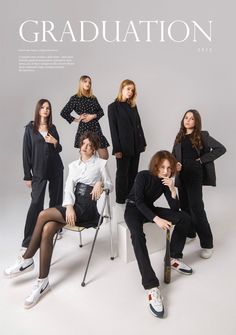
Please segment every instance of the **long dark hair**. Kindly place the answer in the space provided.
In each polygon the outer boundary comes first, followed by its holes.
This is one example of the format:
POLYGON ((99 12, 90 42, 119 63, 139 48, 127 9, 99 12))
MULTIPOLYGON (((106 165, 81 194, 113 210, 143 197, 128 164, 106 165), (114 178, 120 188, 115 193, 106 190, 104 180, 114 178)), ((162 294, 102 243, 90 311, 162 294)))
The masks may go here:
POLYGON ((199 150, 203 148, 201 136, 202 123, 201 122, 201 117, 198 111, 193 109, 189 109, 191 110, 186 111, 181 121, 180 129, 177 135, 175 140, 175 144, 179 143, 182 141, 186 134, 186 130, 184 126, 184 120, 187 113, 192 113, 194 118, 195 124, 194 130, 193 131, 190 135, 190 139, 193 147, 199 150))
POLYGON ((39 112, 43 104, 46 102, 49 104, 50 112, 50 113, 47 119, 46 120, 48 131, 51 128, 52 124, 52 109, 50 101, 46 99, 40 99, 37 103, 35 109, 34 123, 33 128, 34 126, 34 132, 37 132, 39 128, 40 121, 40 117, 39 112))

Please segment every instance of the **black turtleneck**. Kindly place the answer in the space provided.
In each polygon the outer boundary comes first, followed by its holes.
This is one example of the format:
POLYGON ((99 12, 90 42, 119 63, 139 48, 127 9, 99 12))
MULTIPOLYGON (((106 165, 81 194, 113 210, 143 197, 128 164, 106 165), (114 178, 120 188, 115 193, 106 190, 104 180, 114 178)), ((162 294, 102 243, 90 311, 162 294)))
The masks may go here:
POLYGON ((172 198, 171 193, 169 187, 163 185, 161 179, 157 176, 153 175, 149 170, 145 170, 139 172, 136 177, 134 184, 129 194, 128 199, 134 201, 137 208, 149 221, 153 221, 153 220, 156 215, 153 209, 155 207, 153 203, 163 194, 164 194, 167 201, 171 209, 175 211, 179 211, 179 201, 176 196, 176 199, 172 198))

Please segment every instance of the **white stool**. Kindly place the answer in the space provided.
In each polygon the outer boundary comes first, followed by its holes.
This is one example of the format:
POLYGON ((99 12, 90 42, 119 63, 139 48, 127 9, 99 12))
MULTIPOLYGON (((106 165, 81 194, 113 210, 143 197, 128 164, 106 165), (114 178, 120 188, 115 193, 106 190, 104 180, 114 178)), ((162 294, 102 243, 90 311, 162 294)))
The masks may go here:
MULTIPOLYGON (((125 206, 120 205, 116 205, 112 207, 113 216, 112 214, 113 227, 117 226, 117 238, 114 239, 118 241, 118 255, 123 261, 127 263, 136 259, 134 254, 133 247, 130 236, 130 232, 124 220, 124 212, 125 206)), ((148 252, 151 254, 165 248, 165 234, 160 230, 154 222, 148 222, 143 225, 144 229, 144 232, 146 236, 148 252)))

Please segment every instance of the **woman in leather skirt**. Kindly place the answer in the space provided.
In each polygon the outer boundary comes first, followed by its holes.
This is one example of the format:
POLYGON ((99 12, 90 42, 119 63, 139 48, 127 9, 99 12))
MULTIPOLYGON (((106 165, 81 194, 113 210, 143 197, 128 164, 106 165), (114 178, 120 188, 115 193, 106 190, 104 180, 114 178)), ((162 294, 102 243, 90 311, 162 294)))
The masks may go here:
POLYGON ((69 164, 69 174, 66 182, 64 202, 62 206, 58 206, 44 210, 39 214, 35 228, 29 246, 23 256, 20 256, 16 264, 8 268, 4 272, 5 276, 10 277, 14 277, 31 270, 34 266, 34 262, 33 257, 39 248, 40 250, 39 276, 30 295, 25 299, 25 308, 31 308, 36 304, 41 296, 49 287, 48 275, 49 273, 53 248, 53 239, 58 230, 62 228, 67 224, 71 226, 77 225, 87 227, 95 226, 98 222, 99 214, 97 210, 96 202, 102 192, 104 187, 110 190, 113 188, 107 167, 107 161, 98 157, 96 152, 99 147, 99 139, 95 133, 87 133, 81 136, 80 145, 80 155, 79 159, 69 164))

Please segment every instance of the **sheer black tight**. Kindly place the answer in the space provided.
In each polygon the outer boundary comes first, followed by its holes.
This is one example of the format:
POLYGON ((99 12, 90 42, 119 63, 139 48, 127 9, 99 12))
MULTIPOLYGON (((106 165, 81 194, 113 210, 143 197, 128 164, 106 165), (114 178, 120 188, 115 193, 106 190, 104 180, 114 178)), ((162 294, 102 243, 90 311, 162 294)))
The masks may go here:
POLYGON ((39 278, 43 278, 47 277, 50 269, 51 260, 53 249, 53 239, 58 230, 64 227, 66 223, 61 213, 55 208, 50 208, 40 212, 36 224, 29 246, 23 256, 25 259, 33 257, 40 247, 40 261, 39 278))

